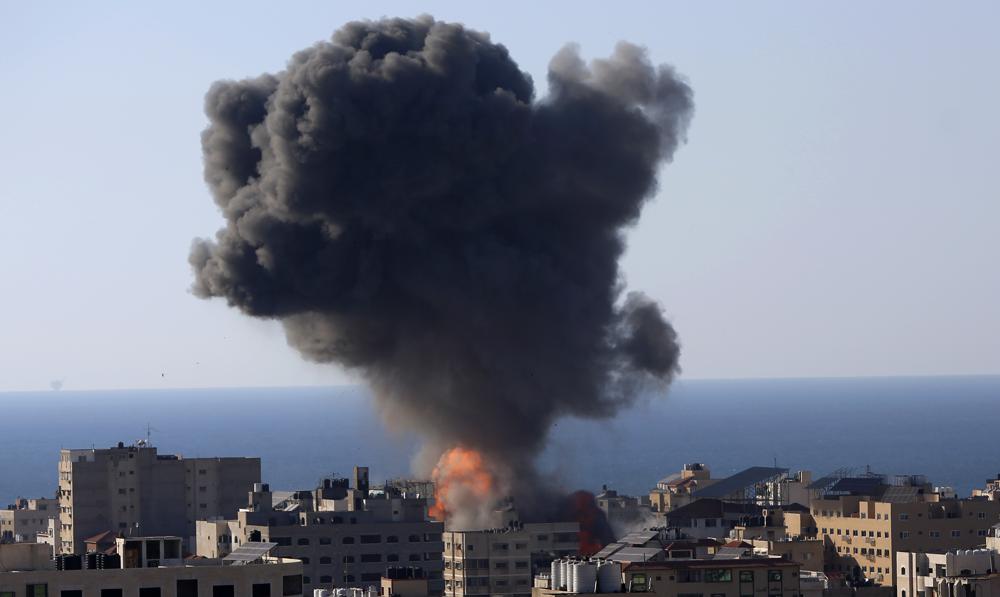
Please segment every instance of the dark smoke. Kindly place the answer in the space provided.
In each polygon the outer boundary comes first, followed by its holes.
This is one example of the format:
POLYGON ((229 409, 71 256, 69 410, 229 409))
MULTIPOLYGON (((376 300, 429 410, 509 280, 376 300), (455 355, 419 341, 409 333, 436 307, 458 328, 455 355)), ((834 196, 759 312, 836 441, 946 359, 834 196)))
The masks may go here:
POLYGON ((198 297, 221 297, 250 316, 281 319, 290 344, 312 361, 337 363, 361 373, 370 383, 386 412, 425 433, 437 447, 462 444, 479 450, 512 475, 529 466, 555 418, 565 415, 607 417, 647 389, 667 384, 677 369, 679 349, 674 331, 656 304, 639 293, 624 295, 617 261, 624 250, 623 230, 637 221, 644 203, 655 191, 658 166, 671 159, 692 113, 692 90, 667 66, 652 66, 641 48, 621 42, 610 58, 585 64, 572 46, 560 51, 549 64, 549 95, 535 99, 533 81, 489 35, 423 17, 347 24, 326 41, 295 54, 281 73, 213 84, 205 101, 210 125, 203 134, 206 180, 227 222, 214 241, 197 240, 190 255, 198 297))

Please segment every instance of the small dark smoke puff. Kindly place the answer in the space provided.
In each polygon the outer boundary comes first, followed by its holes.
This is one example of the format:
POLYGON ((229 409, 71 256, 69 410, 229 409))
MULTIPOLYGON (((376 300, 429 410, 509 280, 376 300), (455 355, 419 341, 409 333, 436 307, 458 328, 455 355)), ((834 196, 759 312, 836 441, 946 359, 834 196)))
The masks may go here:
POLYGON ((466 444, 515 470, 528 462, 544 442, 551 422, 561 415, 608 416, 651 383, 667 383, 677 369, 677 337, 655 304, 637 294, 621 302, 618 260, 623 251, 623 228, 636 222, 644 201, 655 192, 657 167, 672 157, 692 112, 691 90, 668 66, 653 67, 642 49, 622 43, 611 58, 586 65, 571 47, 555 56, 549 70, 550 95, 535 101, 532 81, 488 35, 426 18, 350 23, 327 41, 295 54, 283 72, 250 80, 216 82, 205 99, 210 125, 203 135, 205 177, 227 223, 214 241, 197 241, 191 253, 197 296, 222 298, 251 316, 281 319, 291 345, 312 361, 339 363, 361 372, 396 418, 408 422, 441 445, 466 444))

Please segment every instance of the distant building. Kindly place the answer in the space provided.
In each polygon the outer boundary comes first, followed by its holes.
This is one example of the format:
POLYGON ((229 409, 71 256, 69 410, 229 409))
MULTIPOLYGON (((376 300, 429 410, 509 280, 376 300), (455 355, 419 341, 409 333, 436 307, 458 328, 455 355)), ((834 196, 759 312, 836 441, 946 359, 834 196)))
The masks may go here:
POLYGON ((818 529, 817 536, 826 542, 825 569, 827 574, 890 585, 895 582, 896 552, 926 552, 955 549, 972 549, 983 545, 991 528, 1000 518, 1000 502, 983 499, 943 499, 921 476, 888 480, 880 475, 852 478, 841 478, 825 487, 823 496, 810 502, 812 525, 818 529))
POLYGON ((60 553, 80 553, 84 548, 83 540, 106 531, 128 535, 176 535, 184 538, 192 547, 196 520, 217 517, 234 517, 254 483, 260 482, 260 458, 200 458, 186 459, 179 456, 158 454, 156 448, 143 445, 126 446, 120 442, 117 447, 106 449, 61 450, 59 463, 60 553))
POLYGON ((777 540, 759 539, 750 539, 748 542, 756 553, 784 557, 799 564, 802 570, 807 570, 819 573, 824 572, 824 542, 820 539, 786 538, 777 540))
POLYGON ((995 525, 990 532, 984 548, 972 550, 962 550, 918 552, 902 551, 896 555, 895 584, 897 597, 1000 597, 1000 525, 995 525))
POLYGON ((559 597, 567 594, 595 596, 617 593, 645 593, 660 597, 701 596, 724 597, 745 597, 755 595, 766 595, 770 597, 800 597, 804 594, 819 597, 822 585, 810 584, 820 590, 803 593, 799 564, 783 558, 747 555, 737 550, 700 558, 659 558, 654 561, 622 563, 616 561, 572 563, 568 566, 568 573, 574 580, 553 577, 551 573, 536 577, 532 597, 559 597))
POLYGON ((972 497, 982 497, 994 501, 1000 500, 1000 473, 995 478, 989 479, 986 482, 984 488, 980 489, 978 488, 973 490, 972 497))
POLYGON ((550 523, 516 523, 506 528, 485 530, 449 531, 444 533, 444 566, 445 596, 450 597, 461 597, 480 595, 526 597, 531 594, 533 575, 549 566, 554 558, 579 554, 579 524, 575 522, 554 522, 550 523))
POLYGON ((719 480, 711 478, 711 474, 708 466, 701 463, 691 463, 684 465, 680 472, 668 476, 658 482, 656 488, 650 491, 649 497, 651 508, 654 512, 666 512, 687 504, 693 500, 692 494, 700 488, 708 487, 719 480))
POLYGON ((38 533, 45 533, 48 529, 50 519, 58 518, 59 512, 59 503, 57 499, 38 498, 32 499, 18 498, 15 504, 9 505, 7 509, 0 510, 0 543, 25 542, 36 542, 38 533))
POLYGON ((181 537, 134 537, 118 539, 122 552, 133 555, 102 560, 102 564, 117 564, 107 568, 88 568, 88 558, 74 555, 62 556, 58 564, 54 562, 47 546, 39 544, 0 545, 0 595, 20 597, 195 597, 206 595, 218 597, 302 597, 302 565, 298 560, 278 558, 265 554, 234 561, 180 559, 181 537))
POLYGON ((442 576, 443 523, 427 520, 426 499, 403 497, 392 488, 369 490, 367 467, 356 467, 353 484, 346 479, 325 479, 320 487, 312 491, 296 491, 274 508, 271 491, 266 484, 257 484, 249 494, 249 505, 239 511, 233 519, 198 520, 196 546, 198 556, 218 558, 251 542, 277 542, 276 555, 301 559, 304 572, 303 583, 308 593, 315 589, 378 587, 387 569, 406 566, 422 568, 431 595, 442 595, 444 583, 442 576))
POLYGON ((765 524, 763 507, 750 503, 735 503, 712 498, 697 500, 663 514, 666 527, 677 533, 679 537, 698 538, 726 538, 736 526, 760 526, 765 524))
POLYGON ((615 528, 622 528, 651 521, 651 506, 647 496, 636 497, 621 495, 616 491, 605 486, 595 497, 596 504, 605 514, 609 523, 615 528))

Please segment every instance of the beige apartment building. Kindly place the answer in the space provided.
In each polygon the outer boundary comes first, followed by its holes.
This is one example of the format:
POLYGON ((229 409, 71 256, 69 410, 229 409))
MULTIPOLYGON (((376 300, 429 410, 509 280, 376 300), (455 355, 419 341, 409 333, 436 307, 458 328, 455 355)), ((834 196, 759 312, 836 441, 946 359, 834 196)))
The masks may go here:
MULTIPOLYGON (((126 566, 124 562, 118 568, 57 570, 46 546, 37 544, 0 545, 0 597, 299 597, 303 595, 301 561, 267 556, 251 562, 238 563, 209 560, 162 562, 155 566, 144 560, 136 560, 133 566, 126 566)), ((162 547, 170 542, 170 538, 133 538, 132 541, 154 541, 162 547)), ((179 549, 180 538, 173 538, 179 549)))
POLYGON ((59 553, 82 553, 84 539, 106 531, 131 535, 177 535, 185 538, 192 550, 196 520, 217 517, 233 517, 245 502, 247 494, 260 479, 260 458, 200 458, 186 459, 179 456, 158 454, 156 448, 143 445, 126 446, 120 442, 117 447, 106 449, 61 450, 59 465, 59 553))
POLYGON ((9 508, 0 510, 0 542, 36 542, 38 534, 47 532, 50 519, 59 519, 59 503, 57 499, 49 499, 45 498, 29 499, 19 498, 15 504, 11 504, 9 508))
POLYGON ((443 593, 442 567, 442 541, 443 523, 427 519, 426 499, 404 497, 392 489, 368 490, 367 469, 357 467, 352 488, 347 479, 326 479, 317 490, 296 492, 276 508, 272 504, 272 495, 267 484, 258 484, 250 494, 249 506, 240 510, 234 519, 197 521, 197 555, 212 558, 221 557, 247 543, 259 541, 278 543, 275 555, 302 560, 304 588, 310 593, 316 589, 377 587, 388 568, 417 567, 421 569, 431 595, 439 596, 443 593))
POLYGON ((971 550, 960 550, 925 552, 898 552, 895 573, 896 597, 1000 597, 1000 525, 995 525, 986 540, 986 548, 971 550))
POLYGON ((704 488, 718 481, 718 479, 712 479, 709 467, 702 463, 684 464, 681 471, 668 476, 660 480, 654 489, 650 491, 649 498, 652 511, 662 513, 690 503, 693 499, 694 492, 701 488, 704 488))
POLYGON ((972 549, 983 545, 990 529, 1000 518, 1000 503, 983 499, 956 499, 938 500, 936 494, 919 492, 909 487, 884 487, 874 495, 844 495, 814 500, 810 506, 815 528, 826 543, 825 569, 827 573, 837 573, 854 578, 866 578, 883 585, 893 585, 897 551, 918 552, 957 549, 972 549))
POLYGON ((575 522, 557 523, 523 523, 500 529, 465 531, 449 531, 444 533, 444 588, 446 597, 462 597, 476 595, 509 595, 515 597, 526 597, 532 593, 532 575, 548 566, 554 558, 579 554, 579 524, 575 522))

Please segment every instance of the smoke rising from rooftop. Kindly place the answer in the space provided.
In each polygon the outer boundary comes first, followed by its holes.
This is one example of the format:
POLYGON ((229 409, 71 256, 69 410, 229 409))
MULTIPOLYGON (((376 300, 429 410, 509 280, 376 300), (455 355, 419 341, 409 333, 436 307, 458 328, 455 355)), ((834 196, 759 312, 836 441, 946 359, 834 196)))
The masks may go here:
POLYGON ((423 17, 349 23, 326 41, 294 54, 284 71, 246 80, 216 82, 205 97, 209 126, 202 135, 206 181, 227 222, 214 240, 196 240, 190 255, 198 297, 220 297, 250 316, 281 320, 289 343, 311 361, 339 364, 365 377, 384 409, 425 435, 434 447, 465 446, 483 454, 497 477, 521 477, 545 442, 550 424, 560 416, 608 417, 648 388, 665 385, 677 370, 679 349, 675 332, 654 302, 640 293, 625 293, 617 262, 624 249, 623 230, 637 221, 642 205, 656 190, 656 172, 681 143, 693 108, 691 88, 668 67, 652 65, 641 48, 622 42, 608 59, 585 63, 572 45, 559 52, 549 64, 549 95, 536 99, 532 80, 488 34, 423 17))

